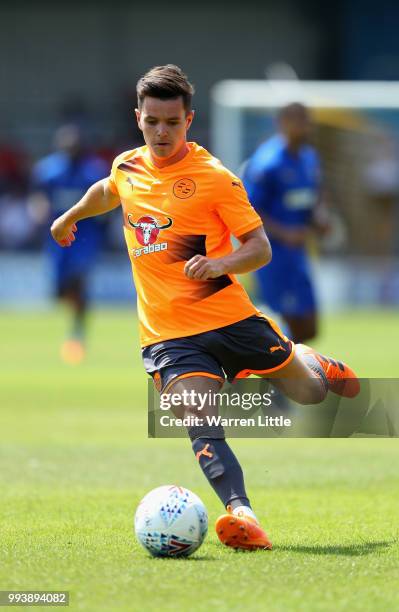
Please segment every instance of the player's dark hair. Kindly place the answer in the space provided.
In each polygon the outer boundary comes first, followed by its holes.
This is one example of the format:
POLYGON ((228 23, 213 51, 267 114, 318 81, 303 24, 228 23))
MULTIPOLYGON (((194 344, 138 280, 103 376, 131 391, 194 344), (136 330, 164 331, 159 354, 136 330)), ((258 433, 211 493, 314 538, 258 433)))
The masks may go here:
POLYGON ((186 113, 191 110, 191 103, 194 92, 194 87, 188 80, 187 76, 183 72, 178 66, 172 64, 168 64, 164 66, 157 66, 152 68, 142 77, 139 80, 136 87, 138 100, 138 107, 140 109, 146 96, 157 98, 162 100, 175 99, 181 95, 186 113))
POLYGON ((286 118, 301 116, 307 116, 309 113, 308 108, 303 104, 299 102, 293 102, 280 108, 278 114, 278 118, 280 121, 286 118))

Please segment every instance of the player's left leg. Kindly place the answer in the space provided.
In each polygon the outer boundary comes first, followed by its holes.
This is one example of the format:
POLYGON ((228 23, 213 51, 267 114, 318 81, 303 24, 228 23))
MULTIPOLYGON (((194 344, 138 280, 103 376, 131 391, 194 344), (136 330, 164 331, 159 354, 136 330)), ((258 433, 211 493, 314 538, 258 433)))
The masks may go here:
POLYGON ((61 355, 64 360, 69 363, 79 363, 85 357, 85 346, 87 311, 86 280, 84 276, 78 275, 71 278, 65 283, 61 296, 70 307, 72 312, 72 318, 71 327, 68 339, 63 344, 61 350, 61 355))
POLYGON ((185 405, 173 408, 174 414, 179 418, 190 416, 196 416, 199 424, 188 428, 188 434, 191 440, 193 451, 199 464, 207 479, 226 508, 229 504, 234 508, 242 505, 250 506, 244 483, 242 470, 234 454, 226 442, 224 428, 220 425, 209 425, 209 417, 218 416, 219 412, 218 407, 212 399, 219 391, 222 385, 219 381, 203 376, 194 375, 173 381, 164 392, 187 399, 185 405))

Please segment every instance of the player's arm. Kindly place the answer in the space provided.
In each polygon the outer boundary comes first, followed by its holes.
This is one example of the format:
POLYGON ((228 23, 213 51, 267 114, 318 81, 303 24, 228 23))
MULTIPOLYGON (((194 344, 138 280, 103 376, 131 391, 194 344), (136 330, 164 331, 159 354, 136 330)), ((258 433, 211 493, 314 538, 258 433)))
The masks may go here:
POLYGON ((75 239, 74 233, 77 231, 76 223, 87 218, 103 214, 112 210, 120 205, 120 198, 111 191, 109 185, 109 179, 108 177, 93 184, 79 202, 78 202, 62 215, 55 220, 51 227, 51 233, 55 241, 61 246, 70 246, 75 239))
POLYGON ((311 232, 307 226, 291 228, 288 228, 273 218, 268 214, 276 190, 275 183, 275 168, 273 164, 269 165, 259 165, 250 161, 247 166, 244 178, 244 183, 250 201, 261 217, 265 227, 269 236, 289 246, 294 247, 303 246, 306 242, 311 232))
POLYGON ((184 269, 186 276, 191 279, 204 280, 216 278, 225 274, 239 274, 253 271, 269 263, 271 259, 271 247, 263 227, 258 227, 237 237, 241 243, 240 247, 230 254, 220 258, 210 258, 200 255, 196 255, 187 262, 184 269))

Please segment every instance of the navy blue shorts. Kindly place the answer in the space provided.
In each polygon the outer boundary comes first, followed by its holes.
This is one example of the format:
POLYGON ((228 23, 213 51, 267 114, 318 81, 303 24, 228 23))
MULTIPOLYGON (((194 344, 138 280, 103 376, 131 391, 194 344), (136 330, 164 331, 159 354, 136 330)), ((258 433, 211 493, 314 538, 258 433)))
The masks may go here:
POLYGON ((89 276, 95 265, 98 260, 101 244, 103 231, 99 223, 91 219, 87 219, 80 222, 76 236, 76 241, 71 248, 64 248, 55 243, 49 236, 47 243, 47 250, 50 260, 55 295, 60 296, 72 287, 79 286, 84 293, 85 291, 89 276))
POLYGON ((317 309, 317 304, 311 276, 309 259, 305 252, 295 251, 287 255, 286 251, 273 243, 272 247, 273 253, 273 259, 269 264, 256 271, 256 276, 259 292, 259 298, 275 312, 283 316, 302 317, 315 313, 317 309))
POLYGON ((264 316, 254 315, 239 322, 220 328, 191 336, 163 341, 143 348, 142 355, 145 369, 153 378, 157 389, 164 392, 170 384, 178 379, 196 375, 231 381, 254 374, 262 376, 277 370, 290 362, 293 356, 293 343, 283 334, 274 321, 264 316))

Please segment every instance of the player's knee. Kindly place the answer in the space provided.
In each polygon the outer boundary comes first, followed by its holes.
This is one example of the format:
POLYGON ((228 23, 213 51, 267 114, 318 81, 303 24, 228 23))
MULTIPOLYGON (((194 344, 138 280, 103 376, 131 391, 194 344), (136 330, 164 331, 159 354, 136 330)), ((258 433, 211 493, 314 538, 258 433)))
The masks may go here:
POLYGON ((317 404, 321 403, 325 399, 327 391, 320 378, 312 377, 303 382, 301 381, 296 398, 297 403, 304 405, 317 404))

